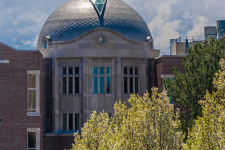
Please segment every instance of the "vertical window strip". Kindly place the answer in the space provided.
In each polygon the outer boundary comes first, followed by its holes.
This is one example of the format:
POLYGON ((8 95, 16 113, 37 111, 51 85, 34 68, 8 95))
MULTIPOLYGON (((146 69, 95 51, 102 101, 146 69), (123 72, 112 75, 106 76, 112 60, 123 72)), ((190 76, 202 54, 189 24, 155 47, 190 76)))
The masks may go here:
POLYGON ((98 94, 98 81, 97 76, 94 76, 93 79, 93 94, 98 94))
POLYGON ((110 75, 111 75, 111 67, 107 67, 107 73, 105 74, 110 75))
POLYGON ((79 75, 79 67, 75 67, 75 74, 78 75, 79 75))
POLYGON ((76 131, 79 130, 79 114, 75 114, 75 129, 76 131))
POLYGON ((36 137, 36 132, 28 132, 28 150, 36 150, 37 146, 37 145, 36 142, 37 144, 36 137))
POLYGON ((73 94, 73 77, 69 77, 69 94, 73 94))
POLYGON ((133 77, 130 77, 130 93, 133 93, 133 77))
POLYGON ((135 77, 135 92, 137 95, 138 91, 138 77, 135 77))
POLYGON ((28 112, 36 112, 36 89, 37 91, 36 85, 36 81, 37 83, 36 78, 36 74, 29 74, 27 75, 28 79, 28 92, 27 90, 28 94, 28 99, 27 97, 28 103, 27 102, 28 107, 28 112))
POLYGON ((135 75, 138 75, 138 68, 135 68, 135 75))
POLYGON ((63 130, 66 131, 67 129, 67 115, 65 114, 63 114, 63 130))
POLYGON ((67 94, 67 85, 66 87, 67 83, 67 77, 63 77, 62 80, 63 80, 62 83, 63 94, 67 94))
POLYGON ((75 77, 75 93, 78 94, 79 94, 79 77, 75 77))
POLYGON ((104 76, 100 76, 100 94, 104 94, 104 87, 105 85, 104 80, 105 80, 104 76))
POLYGON ((130 75, 133 75, 133 68, 130 68, 130 75))
POLYGON ((111 77, 109 76, 107 76, 107 93, 111 93, 111 77))
POLYGON ((73 130, 73 114, 69 114, 69 130, 73 130))
POLYGON ((124 74, 127 75, 128 74, 127 69, 127 67, 124 67, 124 74))
POLYGON ((127 77, 124 77, 124 93, 128 93, 127 86, 128 86, 127 83, 128 85, 127 81, 127 77))

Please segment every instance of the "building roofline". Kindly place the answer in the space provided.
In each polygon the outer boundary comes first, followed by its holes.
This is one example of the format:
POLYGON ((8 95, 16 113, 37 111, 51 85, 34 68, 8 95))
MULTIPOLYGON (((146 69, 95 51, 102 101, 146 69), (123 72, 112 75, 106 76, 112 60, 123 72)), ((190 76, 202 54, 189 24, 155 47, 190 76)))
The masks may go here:
POLYGON ((185 57, 187 55, 162 55, 156 58, 155 59, 155 60, 163 57, 185 57))
POLYGON ((13 50, 18 51, 27 51, 25 52, 33 51, 31 52, 36 51, 40 51, 36 49, 34 50, 19 50, 8 45, 0 41, 0 45, 1 44, 13 50))

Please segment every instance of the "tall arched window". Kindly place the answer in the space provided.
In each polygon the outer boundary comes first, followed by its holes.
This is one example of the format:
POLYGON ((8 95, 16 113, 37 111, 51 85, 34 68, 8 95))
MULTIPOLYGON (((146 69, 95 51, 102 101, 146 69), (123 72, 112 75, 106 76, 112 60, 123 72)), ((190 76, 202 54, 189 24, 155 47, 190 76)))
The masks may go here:
POLYGON ((48 48, 47 44, 47 40, 44 40, 44 49, 47 49, 48 48))

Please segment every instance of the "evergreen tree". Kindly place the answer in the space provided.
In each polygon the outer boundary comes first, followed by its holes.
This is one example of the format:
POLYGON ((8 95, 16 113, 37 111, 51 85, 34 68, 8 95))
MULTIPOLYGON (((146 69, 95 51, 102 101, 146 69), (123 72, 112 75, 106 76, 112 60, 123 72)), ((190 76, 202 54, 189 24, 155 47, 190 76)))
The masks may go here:
POLYGON ((164 88, 168 91, 168 95, 174 100, 174 104, 181 108, 185 108, 181 113, 180 118, 182 125, 182 129, 185 134, 187 139, 188 128, 192 127, 197 116, 201 117, 202 113, 201 112, 201 107, 199 103, 198 104, 199 100, 204 99, 204 96, 207 89, 210 94, 215 89, 212 83, 215 73, 219 71, 220 67, 219 62, 221 58, 225 58, 224 45, 224 40, 218 40, 212 39, 209 45, 206 39, 203 44, 199 43, 195 44, 194 48, 189 48, 188 55, 183 57, 182 64, 185 68, 186 74, 182 74, 176 67, 172 67, 172 71, 174 72, 175 76, 173 80, 163 79, 164 88))

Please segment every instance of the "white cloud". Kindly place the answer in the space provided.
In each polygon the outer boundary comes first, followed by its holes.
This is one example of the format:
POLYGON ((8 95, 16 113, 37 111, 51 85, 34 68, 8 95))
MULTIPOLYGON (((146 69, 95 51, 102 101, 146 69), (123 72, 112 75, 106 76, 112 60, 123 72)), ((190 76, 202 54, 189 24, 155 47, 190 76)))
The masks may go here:
POLYGON ((29 45, 31 47, 35 48, 37 43, 38 37, 37 35, 37 37, 32 39, 33 40, 26 40, 22 39, 21 42, 23 45, 29 45))
POLYGON ((204 30, 204 25, 205 27, 208 23, 208 19, 207 21, 206 17, 202 16, 194 16, 193 19, 194 17, 193 21, 194 19, 193 23, 194 25, 192 30, 188 31, 187 36, 200 36, 200 34, 203 34, 204 30))

